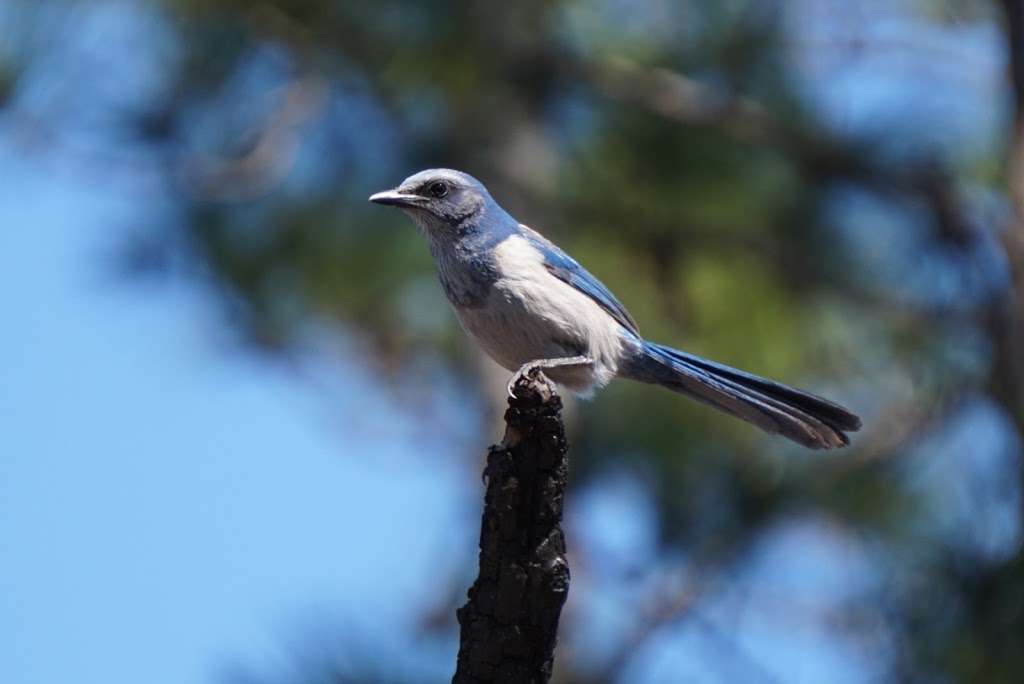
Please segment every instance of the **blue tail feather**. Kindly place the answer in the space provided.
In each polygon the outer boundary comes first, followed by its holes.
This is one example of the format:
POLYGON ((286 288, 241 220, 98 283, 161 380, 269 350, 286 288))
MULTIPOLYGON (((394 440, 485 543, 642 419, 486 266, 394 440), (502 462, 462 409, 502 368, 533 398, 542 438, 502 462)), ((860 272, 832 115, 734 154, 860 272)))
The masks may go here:
POLYGON ((768 432, 781 434, 807 447, 825 449, 846 446, 850 441, 845 433, 859 429, 862 423, 857 416, 845 408, 818 396, 721 364, 662 345, 646 341, 638 346, 636 354, 619 370, 621 374, 639 381, 656 384, 684 394, 749 422, 768 432))

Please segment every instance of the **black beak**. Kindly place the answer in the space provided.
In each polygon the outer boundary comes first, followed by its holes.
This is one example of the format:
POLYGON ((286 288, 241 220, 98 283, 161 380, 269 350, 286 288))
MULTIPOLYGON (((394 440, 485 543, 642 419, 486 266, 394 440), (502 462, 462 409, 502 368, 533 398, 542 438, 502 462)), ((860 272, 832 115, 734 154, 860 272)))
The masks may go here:
POLYGON ((416 195, 412 194, 402 193, 396 190, 387 190, 370 196, 369 201, 377 204, 401 207, 407 207, 418 206, 424 199, 416 195))

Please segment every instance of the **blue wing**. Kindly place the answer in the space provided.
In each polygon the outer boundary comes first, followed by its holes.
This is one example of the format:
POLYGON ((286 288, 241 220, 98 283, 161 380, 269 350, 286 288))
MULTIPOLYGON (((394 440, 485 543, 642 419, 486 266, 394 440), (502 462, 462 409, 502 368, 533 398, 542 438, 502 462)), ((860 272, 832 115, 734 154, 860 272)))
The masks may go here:
POLYGON ((630 314, 605 285, 561 249, 535 231, 524 225, 519 225, 524 237, 543 254, 545 267, 555 276, 589 297, 605 310, 623 327, 640 337, 638 326, 630 314))

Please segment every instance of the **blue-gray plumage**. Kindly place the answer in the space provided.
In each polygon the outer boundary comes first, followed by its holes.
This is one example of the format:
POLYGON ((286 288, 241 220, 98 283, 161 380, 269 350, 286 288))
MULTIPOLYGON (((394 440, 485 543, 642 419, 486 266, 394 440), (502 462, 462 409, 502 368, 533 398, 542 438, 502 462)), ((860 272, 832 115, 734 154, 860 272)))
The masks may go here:
POLYGON ((495 361, 516 373, 509 384, 509 392, 520 375, 541 370, 555 382, 587 397, 616 376, 664 386, 745 420, 769 432, 778 433, 810 448, 830 448, 848 445, 846 433, 860 428, 860 419, 850 411, 821 397, 643 339, 633 318, 609 290, 575 260, 537 232, 519 223, 499 206, 480 182, 463 172, 433 168, 410 176, 398 188, 373 195, 369 201, 401 208, 422 230, 436 263, 440 282, 461 324, 495 361))

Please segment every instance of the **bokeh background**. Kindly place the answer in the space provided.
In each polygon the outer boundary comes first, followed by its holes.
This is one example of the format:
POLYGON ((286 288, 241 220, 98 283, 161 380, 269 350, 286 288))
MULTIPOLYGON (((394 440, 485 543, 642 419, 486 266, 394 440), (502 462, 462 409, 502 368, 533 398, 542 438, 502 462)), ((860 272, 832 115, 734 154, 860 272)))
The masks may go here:
POLYGON ((560 684, 714 682, 1024 682, 1024 564, 1021 553, 1024 404, 1024 169, 1019 110, 1024 100, 1024 3, 1014 0, 713 0, 460 2, 0 0, 0 682, 307 684, 444 682, 452 675, 457 639, 454 611, 475 574, 484 447, 499 438, 504 375, 477 354, 448 312, 423 241, 400 213, 367 204, 366 197, 427 166, 453 166, 478 175, 513 214, 561 244, 615 291, 649 337, 837 398, 866 418, 850 449, 811 454, 665 391, 617 382, 591 403, 569 403, 572 478, 566 518, 573 582, 562 625, 555 677, 560 684))

